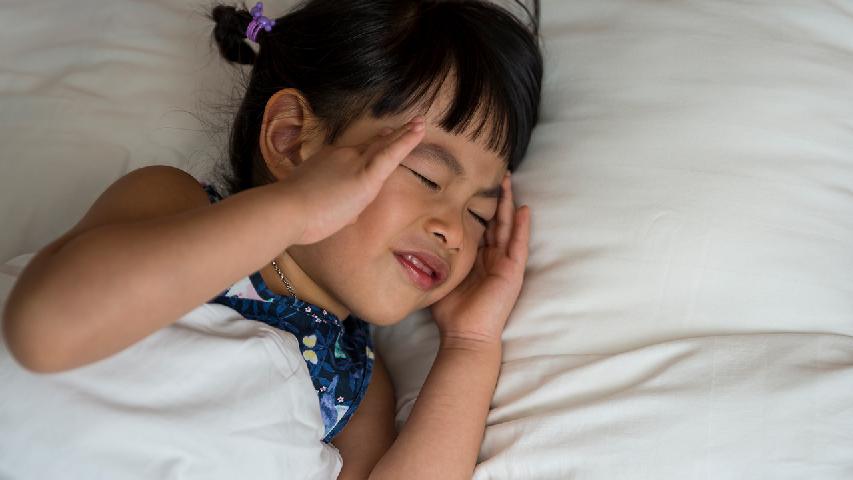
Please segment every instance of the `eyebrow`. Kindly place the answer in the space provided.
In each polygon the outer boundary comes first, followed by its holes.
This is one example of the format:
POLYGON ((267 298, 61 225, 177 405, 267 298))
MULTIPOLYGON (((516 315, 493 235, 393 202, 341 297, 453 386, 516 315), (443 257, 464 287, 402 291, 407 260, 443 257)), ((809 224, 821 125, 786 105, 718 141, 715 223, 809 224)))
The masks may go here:
MULTIPOLYGON (((434 143, 420 143, 412 151, 412 153, 424 156, 432 160, 437 161, 451 171, 457 176, 465 176, 465 171, 461 164, 454 155, 441 145, 434 143)), ((488 198, 500 198, 501 188, 500 183, 499 185, 481 190, 476 193, 476 196, 488 198)))

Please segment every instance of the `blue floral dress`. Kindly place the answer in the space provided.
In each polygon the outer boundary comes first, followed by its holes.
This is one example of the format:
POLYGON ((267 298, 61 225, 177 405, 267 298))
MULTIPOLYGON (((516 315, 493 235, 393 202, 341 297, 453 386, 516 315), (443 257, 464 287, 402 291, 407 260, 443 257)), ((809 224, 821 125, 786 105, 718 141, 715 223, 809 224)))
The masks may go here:
MULTIPOLYGON (((339 433, 350 419, 364 397, 371 377, 374 357, 368 323, 351 315, 342 321, 333 314, 317 306, 294 297, 279 295, 268 288, 259 272, 255 272, 240 280, 207 302, 228 306, 248 319, 257 320, 293 334, 297 340, 317 394, 325 431, 323 441, 328 443, 339 433)), ((212 203, 221 200, 222 196, 210 185, 202 183, 212 203)))

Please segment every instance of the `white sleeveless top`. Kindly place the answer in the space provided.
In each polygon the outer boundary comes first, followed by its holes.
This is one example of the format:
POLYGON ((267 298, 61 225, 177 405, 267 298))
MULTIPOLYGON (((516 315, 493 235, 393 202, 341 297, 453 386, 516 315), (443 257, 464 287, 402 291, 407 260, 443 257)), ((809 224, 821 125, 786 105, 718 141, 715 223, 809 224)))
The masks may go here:
MULTIPOLYGON (((0 354, 0 479, 135 479, 142 478, 173 479, 327 479, 337 477, 342 461, 334 446, 323 443, 324 425, 317 404, 317 396, 295 338, 287 332, 244 318, 227 306, 203 304, 169 327, 164 328, 114 356, 74 370, 56 374, 34 374, 20 368, 2 343, 0 354)), ((0 301, 4 304, 19 270, 33 255, 15 258, 0 268, 0 301)))

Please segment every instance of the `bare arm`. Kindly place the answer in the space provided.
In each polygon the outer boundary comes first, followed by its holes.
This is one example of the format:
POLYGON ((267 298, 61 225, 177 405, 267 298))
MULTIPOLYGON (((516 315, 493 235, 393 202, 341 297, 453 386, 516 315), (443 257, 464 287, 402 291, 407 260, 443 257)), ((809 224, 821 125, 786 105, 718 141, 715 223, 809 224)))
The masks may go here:
POLYGON ((370 471, 392 444, 396 435, 394 424, 395 398, 389 375, 379 355, 376 351, 372 377, 365 396, 352 418, 332 442, 338 449, 343 461, 343 466, 338 476, 338 480, 363 480, 369 476, 370 471))
POLYGON ((473 343, 469 341, 447 340, 442 343, 438 355, 403 431, 396 437, 394 430, 394 393, 386 370, 377 354, 374 374, 364 400, 351 421, 333 441, 341 454, 343 466, 338 478, 344 480, 381 479, 385 478, 436 479, 471 478, 481 443, 490 402, 497 378, 501 355, 500 344, 473 343))
POLYGON ((325 145, 303 161, 281 181, 245 190, 210 206, 205 193, 192 176, 172 167, 150 167, 131 172, 108 188, 76 227, 40 251, 31 261, 12 290, 3 313, 3 335, 13 355, 28 369, 44 372, 64 370, 107 357, 171 323, 240 278, 256 270, 291 245, 316 243, 353 221, 376 196, 389 175, 424 136, 423 118, 416 118, 396 130, 384 131, 364 144, 352 146, 325 145))
POLYGON ((470 479, 473 472, 485 429, 486 419, 500 368, 501 350, 500 344, 490 344, 461 340, 443 340, 435 361, 406 424, 394 443, 371 472, 370 479, 400 478, 415 479, 470 479))
POLYGON ((72 368, 109 356, 174 321, 227 286, 275 257, 299 234, 291 222, 269 220, 292 217, 298 212, 285 190, 274 184, 247 190, 210 206, 205 192, 192 176, 172 167, 147 167, 130 173, 110 186, 72 230, 38 252, 20 276, 10 295, 3 314, 3 333, 10 350, 23 365, 35 371, 47 372, 72 368))

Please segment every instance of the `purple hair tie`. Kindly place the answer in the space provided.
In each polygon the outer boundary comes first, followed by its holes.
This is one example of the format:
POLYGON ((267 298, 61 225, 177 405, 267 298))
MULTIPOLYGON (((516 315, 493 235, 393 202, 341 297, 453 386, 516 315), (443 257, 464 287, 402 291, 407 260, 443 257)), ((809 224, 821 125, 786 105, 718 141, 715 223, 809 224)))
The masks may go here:
POLYGON ((265 16, 263 16, 263 6, 262 2, 257 2, 255 6, 250 11, 253 19, 249 24, 246 31, 246 37, 256 43, 257 43, 257 35, 262 28, 269 33, 275 24, 275 20, 272 20, 265 16))

